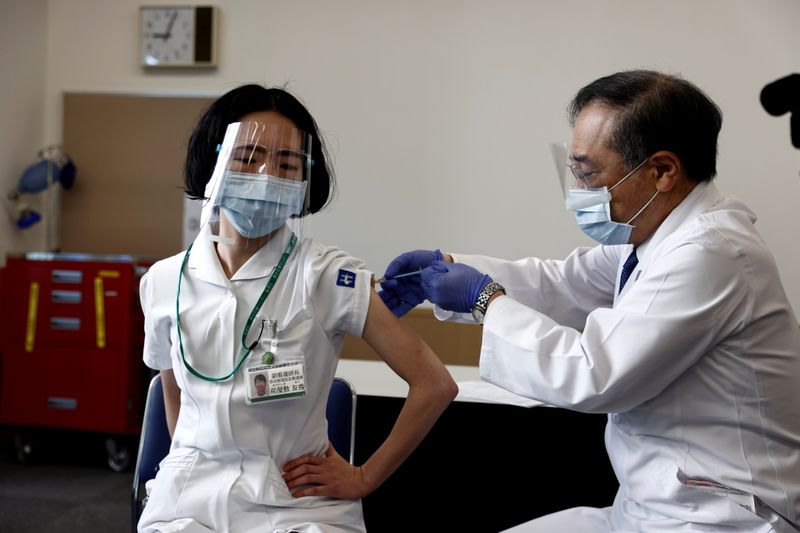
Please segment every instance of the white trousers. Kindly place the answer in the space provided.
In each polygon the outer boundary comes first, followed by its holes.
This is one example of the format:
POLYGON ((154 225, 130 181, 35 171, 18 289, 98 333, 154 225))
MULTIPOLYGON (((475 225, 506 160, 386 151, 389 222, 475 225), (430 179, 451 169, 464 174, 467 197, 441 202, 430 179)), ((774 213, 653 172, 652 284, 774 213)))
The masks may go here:
POLYGON ((641 531, 670 533, 678 531, 704 533, 722 531, 727 531, 731 533, 771 533, 796 530, 787 522, 783 521, 776 515, 772 515, 774 522, 782 525, 777 529, 756 516, 757 523, 728 524, 719 526, 691 524, 667 518, 649 521, 638 528, 629 526, 625 528, 612 527, 611 520, 612 507, 601 508, 583 507, 578 507, 550 514, 513 527, 501 533, 551 533, 555 532, 574 533, 641 533, 641 531))

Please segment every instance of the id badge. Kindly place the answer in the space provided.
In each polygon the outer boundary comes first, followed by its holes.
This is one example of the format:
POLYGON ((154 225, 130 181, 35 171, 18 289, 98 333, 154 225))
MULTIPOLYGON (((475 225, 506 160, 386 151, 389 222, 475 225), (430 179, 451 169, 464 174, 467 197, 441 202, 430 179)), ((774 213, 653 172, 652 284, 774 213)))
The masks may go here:
POLYGON ((298 398, 305 395, 305 375, 304 358, 301 356, 282 355, 280 361, 272 364, 259 364, 248 367, 246 373, 247 387, 246 404, 252 405, 275 400, 298 398))

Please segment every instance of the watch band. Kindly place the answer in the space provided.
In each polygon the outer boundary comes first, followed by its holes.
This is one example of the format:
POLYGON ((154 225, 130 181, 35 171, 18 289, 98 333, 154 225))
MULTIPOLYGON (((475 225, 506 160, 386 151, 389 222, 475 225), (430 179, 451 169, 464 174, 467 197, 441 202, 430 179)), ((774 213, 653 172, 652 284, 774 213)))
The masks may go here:
POLYGON ((505 293, 505 288, 497 282, 492 281, 485 286, 479 294, 477 299, 471 310, 472 315, 476 322, 483 325, 483 323, 489 300, 495 292, 502 291, 505 293))

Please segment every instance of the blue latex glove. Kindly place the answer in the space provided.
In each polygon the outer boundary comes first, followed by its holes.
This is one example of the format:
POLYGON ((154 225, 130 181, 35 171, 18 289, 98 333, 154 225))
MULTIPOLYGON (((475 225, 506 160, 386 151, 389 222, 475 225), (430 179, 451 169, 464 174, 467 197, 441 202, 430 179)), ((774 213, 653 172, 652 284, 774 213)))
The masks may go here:
POLYGON ((443 261, 436 261, 429 267, 423 270, 421 274, 421 286, 426 298, 443 309, 461 313, 467 313, 471 311, 481 291, 488 283, 492 282, 492 278, 467 265, 460 263, 447 263, 443 261))
POLYGON ((384 279, 381 283, 380 297, 387 306, 396 316, 400 317, 426 299, 421 287, 420 275, 414 275, 393 280, 394 276, 426 268, 436 261, 442 260, 443 256, 440 250, 416 250, 401 254, 390 263, 385 272, 384 279))

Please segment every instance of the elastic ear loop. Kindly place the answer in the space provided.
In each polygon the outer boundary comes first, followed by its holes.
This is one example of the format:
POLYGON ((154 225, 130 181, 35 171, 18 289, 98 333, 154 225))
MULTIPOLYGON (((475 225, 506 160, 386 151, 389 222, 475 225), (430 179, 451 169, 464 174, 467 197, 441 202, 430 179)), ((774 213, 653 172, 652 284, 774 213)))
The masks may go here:
MULTIPOLYGON (((620 184, 625 181, 647 162, 649 157, 640 163, 632 170, 625 176, 611 187, 607 190, 610 192, 620 184)), ((658 189, 655 194, 651 198, 641 209, 628 220, 629 221, 624 224, 629 225, 636 218, 649 206, 659 193, 658 189)))
POLYGON ((634 215, 629 220, 626 224, 626 225, 630 225, 631 222, 636 218, 649 206, 659 193, 658 189, 656 192, 646 204, 634 215))

